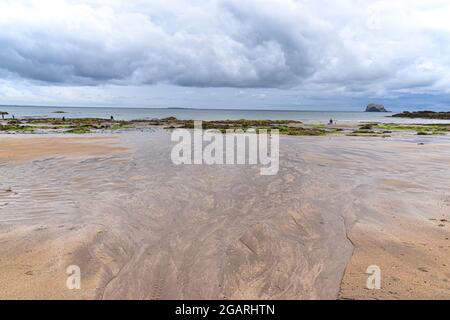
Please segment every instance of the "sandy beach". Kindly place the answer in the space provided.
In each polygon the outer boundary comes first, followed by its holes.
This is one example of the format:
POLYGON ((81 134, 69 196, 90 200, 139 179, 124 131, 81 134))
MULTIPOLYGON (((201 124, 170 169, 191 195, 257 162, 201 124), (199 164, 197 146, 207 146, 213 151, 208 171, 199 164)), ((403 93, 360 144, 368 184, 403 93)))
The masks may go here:
POLYGON ((167 130, 157 129, 153 131, 121 134, 65 135, 0 135, 0 299, 403 299, 450 298, 450 159, 449 136, 348 137, 344 136, 280 137, 280 172, 274 176, 261 176, 257 166, 175 166, 170 159, 172 144, 167 130), (82 290, 66 289, 66 267, 78 264, 82 273, 82 290), (366 268, 371 265, 380 266, 382 275, 382 289, 368 291, 366 268))

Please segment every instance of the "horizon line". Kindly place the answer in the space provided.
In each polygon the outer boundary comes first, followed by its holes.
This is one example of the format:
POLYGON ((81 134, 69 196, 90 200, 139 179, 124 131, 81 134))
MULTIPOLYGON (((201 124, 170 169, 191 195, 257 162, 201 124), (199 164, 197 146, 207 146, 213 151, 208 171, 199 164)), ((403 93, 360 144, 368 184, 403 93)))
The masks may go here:
MULTIPOLYGON (((134 107, 112 106, 61 106, 39 105, 20 105, 0 104, 0 107, 34 107, 38 108, 40 107, 47 108, 62 109, 67 108, 90 109, 96 108, 113 109, 135 109, 152 110, 150 109, 161 110, 205 110, 212 111, 210 110, 223 111, 264 111, 287 112, 365 112, 364 107, 360 110, 324 110, 302 109, 252 109, 230 108, 215 108, 193 107, 134 107)), ((393 113, 395 112, 389 111, 386 113, 393 113)))

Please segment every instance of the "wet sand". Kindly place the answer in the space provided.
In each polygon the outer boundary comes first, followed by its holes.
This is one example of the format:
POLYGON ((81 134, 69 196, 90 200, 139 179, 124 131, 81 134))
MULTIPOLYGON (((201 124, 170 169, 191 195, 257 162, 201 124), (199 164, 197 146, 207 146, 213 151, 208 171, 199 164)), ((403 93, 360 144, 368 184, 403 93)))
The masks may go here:
POLYGON ((450 223, 450 149, 449 138, 423 138, 426 145, 418 145, 415 137, 389 139, 354 137, 282 137, 280 145, 280 173, 275 176, 260 176, 258 166, 174 166, 170 161, 171 143, 165 130, 152 132, 75 137, 47 136, 0 136, 0 298, 7 299, 268 299, 393 299, 450 298, 450 223), (381 266, 382 290, 366 290, 366 268, 371 265, 381 266), (79 265, 82 273, 82 290, 66 289, 66 268, 70 265, 79 265))
POLYGON ((112 152, 116 152, 120 148, 124 149, 124 147, 119 147, 115 145, 119 142, 113 137, 90 137, 90 139, 74 137, 38 137, 26 138, 21 136, 15 137, 1 138, 0 151, 0 162, 23 160, 28 160, 43 157, 48 158, 52 156, 95 156, 104 155, 112 152))

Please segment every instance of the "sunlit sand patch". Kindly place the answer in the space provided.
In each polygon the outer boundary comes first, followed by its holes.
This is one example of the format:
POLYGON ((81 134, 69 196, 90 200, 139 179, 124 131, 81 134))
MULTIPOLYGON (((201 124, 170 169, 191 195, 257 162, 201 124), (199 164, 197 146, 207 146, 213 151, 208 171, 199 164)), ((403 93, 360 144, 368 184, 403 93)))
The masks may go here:
POLYGON ((117 138, 109 136, 107 137, 19 137, 4 137, 0 138, 0 162, 12 160, 28 160, 38 158, 60 156, 93 156, 106 155, 127 150, 122 146, 120 146, 117 138))

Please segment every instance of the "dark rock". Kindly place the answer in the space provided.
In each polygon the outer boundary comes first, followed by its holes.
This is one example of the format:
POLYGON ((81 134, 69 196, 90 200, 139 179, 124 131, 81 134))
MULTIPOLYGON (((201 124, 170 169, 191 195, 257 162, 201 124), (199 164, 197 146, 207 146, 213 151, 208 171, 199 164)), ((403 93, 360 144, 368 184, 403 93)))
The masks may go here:
POLYGON ((366 112, 389 112, 385 109, 384 105, 379 104, 375 104, 371 103, 366 108, 366 112))
POLYGON ((450 120, 450 112, 441 112, 427 111, 423 111, 411 112, 405 111, 405 112, 394 114, 393 117, 406 118, 416 118, 433 119, 437 119, 450 120))

